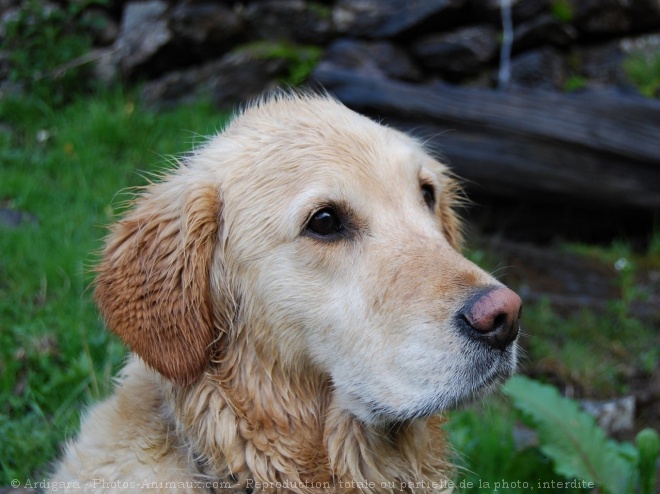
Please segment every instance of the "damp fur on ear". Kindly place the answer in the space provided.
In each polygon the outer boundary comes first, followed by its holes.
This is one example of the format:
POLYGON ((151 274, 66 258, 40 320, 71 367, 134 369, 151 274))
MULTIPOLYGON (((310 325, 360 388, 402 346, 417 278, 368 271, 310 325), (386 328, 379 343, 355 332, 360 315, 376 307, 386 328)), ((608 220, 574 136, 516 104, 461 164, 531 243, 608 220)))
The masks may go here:
POLYGON ((221 205, 218 190, 207 184, 196 184, 186 178, 184 169, 158 183, 149 185, 136 201, 135 208, 111 228, 97 271, 95 298, 109 328, 151 367, 173 382, 184 385, 192 383, 201 375, 208 364, 215 335, 209 276, 212 257, 217 240, 221 205))

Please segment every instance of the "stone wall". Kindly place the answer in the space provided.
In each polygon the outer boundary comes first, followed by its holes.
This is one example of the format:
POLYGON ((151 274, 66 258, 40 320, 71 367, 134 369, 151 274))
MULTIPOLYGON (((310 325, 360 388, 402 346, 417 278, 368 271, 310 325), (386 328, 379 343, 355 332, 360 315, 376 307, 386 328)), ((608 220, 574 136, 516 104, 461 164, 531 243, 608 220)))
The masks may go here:
MULTIPOLYGON (((439 81, 482 87, 497 87, 502 44, 508 34, 504 32, 499 0, 346 0, 324 1, 298 0, 226 1, 181 0, 176 1, 150 0, 107 3, 104 7, 92 6, 83 15, 94 18, 96 49, 93 55, 98 78, 147 81, 144 96, 153 103, 174 102, 204 92, 223 106, 235 104, 285 82, 299 82, 306 69, 319 59, 353 68, 371 76, 427 84, 439 81)), ((624 60, 634 54, 660 51, 660 2, 656 0, 511 0, 511 59, 508 86, 560 91, 607 86, 635 92, 624 70, 624 60)), ((3 18, 20 7, 5 0, 3 18)))
MULTIPOLYGON (((501 9, 502 0, 265 0, 257 1, 153 0, 121 2, 117 0, 87 7, 80 14, 93 29, 95 48, 80 61, 93 66, 96 79, 107 82, 141 83, 141 96, 148 105, 165 106, 205 96, 228 110, 279 86, 306 84, 327 88, 350 106, 394 125, 418 131, 435 151, 446 157, 458 174, 468 179, 470 197, 511 222, 503 229, 531 233, 542 215, 544 236, 573 229, 581 235, 586 221, 592 230, 618 235, 631 227, 647 232, 660 208, 660 107, 659 83, 643 86, 628 75, 627 64, 647 58, 660 66, 660 0, 510 0, 510 9, 501 9)), ((0 27, 21 8, 18 0, 0 0, 0 27)))

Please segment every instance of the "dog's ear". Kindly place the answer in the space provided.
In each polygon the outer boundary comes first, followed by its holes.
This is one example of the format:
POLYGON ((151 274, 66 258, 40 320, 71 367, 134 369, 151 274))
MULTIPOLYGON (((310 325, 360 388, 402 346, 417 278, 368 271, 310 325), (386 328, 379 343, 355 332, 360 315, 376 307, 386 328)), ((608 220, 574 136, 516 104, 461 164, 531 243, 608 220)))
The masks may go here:
POLYGON ((172 176, 161 183, 150 185, 137 201, 134 209, 113 226, 104 249, 96 280, 95 298, 110 329, 121 337, 124 342, 150 366, 172 381, 184 385, 190 384, 201 374, 208 363, 215 335, 211 297, 209 286, 209 272, 218 234, 220 213, 219 191, 210 185, 195 185, 183 172, 172 176))

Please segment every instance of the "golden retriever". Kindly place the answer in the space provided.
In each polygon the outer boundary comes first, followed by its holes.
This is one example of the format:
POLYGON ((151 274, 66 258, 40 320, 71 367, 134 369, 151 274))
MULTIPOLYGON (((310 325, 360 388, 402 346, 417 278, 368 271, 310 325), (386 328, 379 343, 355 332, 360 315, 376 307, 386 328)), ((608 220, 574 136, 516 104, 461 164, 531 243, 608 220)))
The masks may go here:
POLYGON ((448 487, 451 472, 439 414, 490 390, 513 372, 516 361, 520 297, 460 255, 460 224, 453 210, 457 187, 444 166, 428 155, 415 139, 357 114, 327 96, 282 94, 252 104, 160 182, 148 185, 131 210, 111 230, 96 277, 96 300, 109 327, 133 352, 118 381, 114 394, 86 414, 78 439, 68 444, 51 484, 53 489, 90 492, 137 492, 147 488, 162 492, 351 492, 437 491, 448 487))

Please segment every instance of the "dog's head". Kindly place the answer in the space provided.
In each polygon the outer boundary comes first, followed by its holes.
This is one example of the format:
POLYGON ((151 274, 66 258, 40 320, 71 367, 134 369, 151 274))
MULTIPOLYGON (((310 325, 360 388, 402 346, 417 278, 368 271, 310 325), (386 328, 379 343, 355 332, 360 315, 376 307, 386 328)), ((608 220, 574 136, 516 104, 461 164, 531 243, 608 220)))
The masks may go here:
POLYGON ((460 226, 453 209, 457 188, 444 166, 428 155, 417 141, 357 114, 326 97, 280 96, 255 105, 245 111, 162 182, 149 186, 130 213, 113 227, 98 274, 96 298, 108 324, 148 365, 179 385, 191 384, 212 364, 210 357, 214 345, 225 345, 220 351, 230 352, 236 326, 261 357, 295 372, 309 368, 330 377, 340 406, 368 423, 408 419, 432 414, 467 400, 506 378, 515 368, 520 298, 459 254, 460 226))

